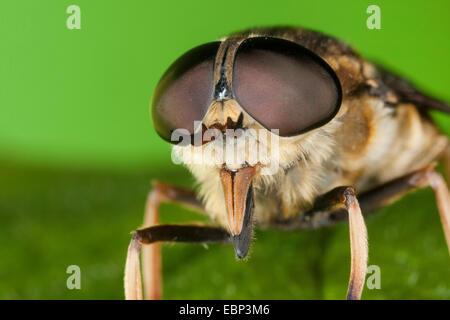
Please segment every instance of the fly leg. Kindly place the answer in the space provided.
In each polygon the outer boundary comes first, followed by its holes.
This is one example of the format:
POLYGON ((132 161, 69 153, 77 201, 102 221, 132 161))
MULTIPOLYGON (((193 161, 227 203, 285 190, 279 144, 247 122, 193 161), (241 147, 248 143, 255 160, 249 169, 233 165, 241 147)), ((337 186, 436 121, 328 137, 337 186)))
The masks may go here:
POLYGON ((314 207, 322 211, 325 210, 339 211, 347 216, 349 223, 351 262, 350 274, 347 295, 347 300, 360 300, 365 282, 368 256, 367 231, 364 220, 358 200, 356 196, 356 190, 352 187, 338 187, 318 198, 314 207))
POLYGON ((442 156, 441 160, 446 174, 447 180, 448 181, 450 181, 450 143, 449 143, 443 153, 442 156))
POLYGON ((131 242, 129 246, 125 269, 125 276, 124 280, 125 286, 125 298, 128 300, 142 300, 142 289, 140 269, 139 255, 142 245, 153 246, 158 242, 186 242, 195 243, 230 242, 231 238, 228 232, 220 228, 214 227, 195 225, 157 225, 134 231, 131 242))
POLYGON ((442 175, 435 170, 433 166, 429 166, 400 178, 396 179, 370 191, 364 193, 359 197, 362 210, 366 212, 373 210, 380 206, 388 204, 394 201, 407 192, 420 188, 431 187, 434 191, 436 198, 437 205, 440 216, 441 222, 449 251, 450 251, 450 193, 447 185, 442 175))
MULTIPOLYGON (((197 200, 195 192, 160 182, 155 182, 154 187, 148 196, 146 205, 144 221, 144 227, 148 227, 158 225, 159 221, 159 209, 162 202, 177 202, 200 212, 204 212, 202 204, 197 200)), ((142 250, 143 272, 145 295, 146 299, 161 299, 162 293, 161 258, 160 244, 153 244, 144 247, 142 250)), ((137 261, 135 255, 139 258, 137 248, 138 244, 136 241, 131 243, 128 251, 129 255, 127 262, 132 263, 137 261)), ((141 281, 140 269, 130 268, 129 271, 134 270, 137 274, 132 276, 129 273, 128 278, 139 279, 135 281, 141 281)), ((128 282, 128 287, 132 284, 128 282)))
MULTIPOLYGON (((352 285, 352 276, 357 274, 355 267, 359 265, 359 271, 361 271, 363 262, 364 252, 368 248, 364 248, 363 236, 365 236, 365 229, 362 218, 357 214, 352 215, 349 209, 351 201, 347 201, 344 208, 340 208, 337 203, 343 204, 345 197, 342 197, 346 190, 351 193, 352 188, 348 187, 338 187, 318 198, 311 209, 299 216, 291 219, 275 221, 272 225, 284 229, 313 229, 331 225, 349 219, 350 223, 350 239, 352 243, 352 233, 354 242, 360 245, 351 247, 352 255, 352 261, 351 276, 347 298, 356 298, 360 295, 362 290, 361 283, 358 282, 356 287, 352 285), (353 226, 351 220, 353 216, 353 226)), ((358 196, 359 202, 360 210, 366 214, 380 207, 393 202, 406 193, 419 188, 430 187, 434 190, 438 208, 448 248, 450 248, 450 193, 446 183, 442 176, 435 170, 433 166, 432 165, 386 183, 378 187, 363 193, 358 196)), ((356 205, 358 202, 353 202, 353 212, 357 212, 356 205)), ((362 271, 357 279, 362 279, 362 271)))
POLYGON ((297 217, 285 220, 275 222, 275 226, 285 229, 313 229, 329 225, 341 220, 348 219, 349 223, 351 262, 350 278, 347 293, 347 299, 352 300, 360 299, 364 285, 367 266, 368 253, 367 236, 367 231, 354 187, 345 186, 336 188, 317 198, 312 209, 297 217))

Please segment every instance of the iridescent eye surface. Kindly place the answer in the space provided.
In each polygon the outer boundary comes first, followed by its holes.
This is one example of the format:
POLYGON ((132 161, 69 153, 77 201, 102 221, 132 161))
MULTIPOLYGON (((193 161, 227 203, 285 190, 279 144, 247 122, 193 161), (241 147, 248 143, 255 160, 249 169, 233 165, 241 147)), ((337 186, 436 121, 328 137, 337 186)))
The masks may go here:
POLYGON ((156 130, 161 137, 167 141, 171 141, 171 134, 174 129, 187 129, 191 135, 194 131, 194 121, 201 121, 213 99, 214 79, 214 60, 221 42, 212 42, 197 47, 191 50, 186 53, 173 63, 163 76, 157 86, 152 101, 152 116, 154 125, 156 130))
POLYGON ((233 73, 233 96, 248 113, 265 127, 269 129, 279 129, 280 136, 291 136, 299 134, 320 126, 331 120, 338 111, 341 101, 341 89, 339 81, 330 66, 318 56, 305 48, 293 42, 281 39, 257 37, 245 40, 239 48, 235 58, 233 73))

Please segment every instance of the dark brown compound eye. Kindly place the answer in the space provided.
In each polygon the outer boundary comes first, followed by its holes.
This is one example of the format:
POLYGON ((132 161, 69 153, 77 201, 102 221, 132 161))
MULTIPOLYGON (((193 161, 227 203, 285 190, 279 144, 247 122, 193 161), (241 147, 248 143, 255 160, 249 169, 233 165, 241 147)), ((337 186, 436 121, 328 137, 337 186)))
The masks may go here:
MULTIPOLYGON (((183 55, 170 66, 157 85, 152 101, 151 111, 152 115, 153 123, 158 134, 164 139, 175 144, 180 140, 173 141, 172 134, 176 129, 186 129, 179 132, 188 132, 191 136, 194 132, 194 121, 201 121, 213 99, 214 79, 213 81, 214 69, 214 60, 221 42, 212 42, 197 47, 189 51, 183 55)), ((179 134, 174 134, 175 138, 179 134)))
POLYGON ((233 96, 247 112, 262 125, 268 129, 278 129, 281 136, 293 136, 321 126, 331 120, 339 110, 342 95, 339 81, 333 70, 325 61, 309 50, 293 42, 274 38, 259 37, 248 39, 240 46, 236 55, 233 70, 233 96))

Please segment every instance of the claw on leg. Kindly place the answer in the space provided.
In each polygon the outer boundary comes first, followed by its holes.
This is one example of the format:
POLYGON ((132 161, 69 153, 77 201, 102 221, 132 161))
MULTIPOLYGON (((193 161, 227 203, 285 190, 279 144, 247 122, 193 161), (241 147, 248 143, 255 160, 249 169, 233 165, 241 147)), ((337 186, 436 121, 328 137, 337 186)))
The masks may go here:
POLYGON ((351 253, 351 267, 349 283, 347 293, 347 300, 360 300, 364 286, 367 267, 368 254, 367 231, 365 224, 357 198, 353 192, 345 192, 345 204, 347 208, 349 220, 350 243, 351 253))
POLYGON ((125 299, 130 300, 142 300, 142 286, 141 281, 140 258, 141 243, 134 236, 133 237, 128 248, 127 259, 126 258, 125 273, 124 281, 125 289, 125 299))

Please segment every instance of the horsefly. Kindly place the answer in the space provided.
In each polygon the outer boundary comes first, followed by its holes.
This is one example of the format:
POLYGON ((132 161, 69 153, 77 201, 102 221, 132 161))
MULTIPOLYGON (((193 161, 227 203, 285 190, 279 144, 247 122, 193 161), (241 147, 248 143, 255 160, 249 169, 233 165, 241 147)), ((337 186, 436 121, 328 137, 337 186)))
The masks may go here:
POLYGON ((405 80, 360 57, 356 52, 343 42, 316 32, 297 28, 279 27, 250 29, 194 48, 175 61, 161 78, 153 96, 151 111, 154 127, 161 138, 173 144, 173 160, 186 166, 199 183, 198 191, 194 192, 157 181, 148 198, 143 228, 133 232, 125 268, 125 294, 127 299, 162 299, 161 252, 158 242, 231 242, 238 259, 246 258, 250 245, 254 228, 311 229, 330 225, 343 220, 349 221, 351 262, 347 299, 360 299, 364 286, 368 256, 367 233, 363 215, 393 201, 413 189, 431 187, 435 193, 446 240, 450 244, 450 196, 445 180, 434 168, 436 161, 442 160, 446 170, 450 170, 450 140, 439 131, 429 116, 430 109, 450 113, 449 106, 420 92, 405 80), (159 207, 162 202, 178 202, 210 216, 211 225, 159 225, 159 207), (142 291, 140 257, 141 247, 143 252, 144 295, 142 291))

